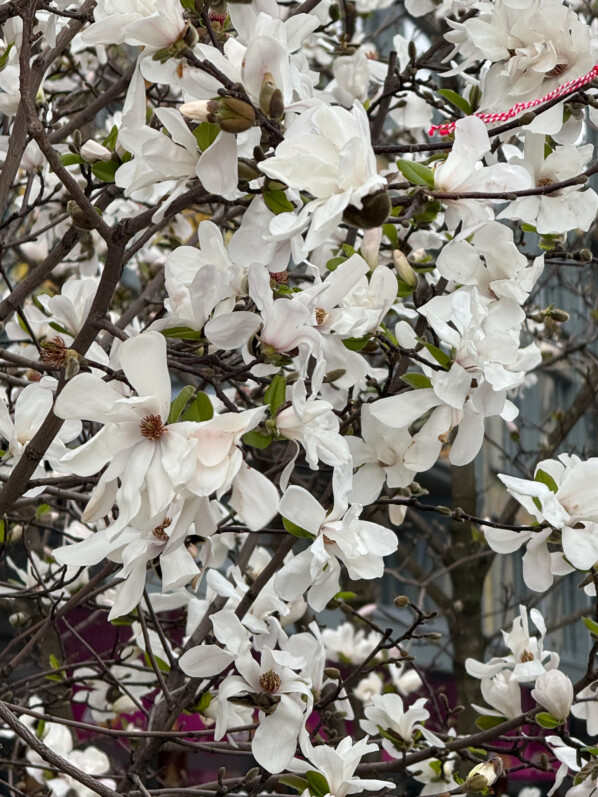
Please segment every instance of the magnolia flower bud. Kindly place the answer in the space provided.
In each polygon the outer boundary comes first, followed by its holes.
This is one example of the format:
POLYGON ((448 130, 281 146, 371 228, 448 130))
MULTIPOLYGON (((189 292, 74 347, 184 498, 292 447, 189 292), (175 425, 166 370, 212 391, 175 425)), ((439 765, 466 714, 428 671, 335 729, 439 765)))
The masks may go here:
POLYGON ((410 600, 408 596, 404 595, 400 595, 395 597, 393 602, 398 608, 402 608, 407 606, 410 604, 410 600))
POLYGON ((543 673, 537 678, 535 686, 531 693, 532 697, 552 715, 557 720, 564 721, 569 715, 574 696, 572 681, 561 671, 554 669, 543 673))
POLYGON ((399 250, 393 250, 393 262, 400 279, 410 287, 415 288, 418 282, 417 275, 412 268, 403 252, 399 250))
POLYGON ((92 140, 88 140, 80 147, 80 154, 83 159, 88 162, 104 161, 108 161, 112 159, 112 152, 102 145, 92 140))
POLYGON ((465 790, 469 792, 480 792, 490 787, 503 773, 503 766, 502 759, 497 756, 486 762, 477 765, 469 772, 464 784, 465 790))
POLYGON ((215 122, 223 131, 235 134, 243 132, 255 125, 255 113, 253 108, 248 102, 231 97, 225 97, 214 101, 217 105, 217 109, 214 114, 214 118, 208 120, 215 122))
POLYGON ((255 113, 253 108, 248 102, 232 97, 223 97, 205 101, 196 101, 184 104, 179 107, 180 112, 188 118, 201 122, 206 121, 217 124, 223 131, 235 134, 243 132, 255 125, 255 113))
POLYGON ((360 249, 362 256, 372 271, 379 265, 379 252, 382 236, 382 227, 376 227, 365 231, 360 249))
MULTIPOLYGON (((93 224, 84 211, 79 206, 75 200, 69 200, 67 204, 67 211, 71 218, 74 226, 78 229, 88 231, 96 228, 97 225, 93 224)), ((102 214, 100 208, 94 208, 94 209, 100 217, 102 214)))
POLYGON ((392 208, 390 197, 386 189, 366 196, 362 200, 362 208, 360 209, 352 205, 348 206, 343 215, 343 220, 360 228, 368 229, 380 226, 385 222, 392 208))
POLYGON ((182 104, 179 108, 179 112, 188 118, 200 122, 209 121, 210 109, 217 101, 211 100, 201 100, 199 101, 194 101, 182 104))
POLYGON ((277 119, 282 117, 284 113, 284 103, 282 93, 278 88, 271 73, 267 71, 264 75, 259 97, 259 106, 262 112, 268 117, 277 119))

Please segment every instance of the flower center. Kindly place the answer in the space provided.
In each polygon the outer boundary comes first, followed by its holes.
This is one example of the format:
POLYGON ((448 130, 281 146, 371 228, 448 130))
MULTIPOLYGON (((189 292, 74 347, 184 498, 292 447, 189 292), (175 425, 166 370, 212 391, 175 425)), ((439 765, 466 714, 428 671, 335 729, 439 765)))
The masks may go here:
POLYGON ((532 661, 534 660, 534 656, 530 651, 526 650, 525 649, 521 655, 521 662, 527 662, 532 661))
POLYGON ((564 73, 568 69, 568 64, 564 63, 558 64, 552 69, 544 74, 548 77, 557 77, 564 73))
POLYGON ((323 308, 319 307, 315 307, 315 312, 316 324, 319 326, 324 322, 328 315, 327 311, 323 308))
POLYGON ((53 367, 61 367, 64 365, 68 348, 63 338, 58 335, 51 340, 41 342, 42 353, 41 354, 41 358, 44 363, 53 367))
POLYGON ((152 534, 161 541, 167 541, 169 538, 165 531, 165 529, 169 527, 172 522, 171 518, 165 517, 161 524, 156 527, 152 530, 152 534))
POLYGON ((160 415, 148 415, 142 419, 139 425, 140 431, 142 436, 152 440, 157 440, 165 433, 166 429, 163 423, 160 415))
POLYGON ((554 183, 554 180, 548 177, 543 177, 538 180, 537 186, 539 187, 543 187, 551 185, 554 183))
POLYGON ((268 693, 271 694, 275 692, 280 688, 281 680, 278 674, 271 669, 259 677, 259 683, 263 690, 268 693))

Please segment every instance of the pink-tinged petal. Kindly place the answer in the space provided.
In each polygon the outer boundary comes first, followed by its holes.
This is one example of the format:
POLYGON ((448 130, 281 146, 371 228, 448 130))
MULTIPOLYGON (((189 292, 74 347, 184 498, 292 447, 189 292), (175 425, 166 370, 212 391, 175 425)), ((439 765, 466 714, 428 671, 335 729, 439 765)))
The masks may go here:
POLYGON ((76 376, 67 383, 57 397, 54 406, 54 413, 58 418, 69 419, 89 420, 99 423, 107 423, 113 420, 113 409, 116 401, 123 399, 123 395, 110 384, 105 382, 100 378, 90 373, 84 373, 76 376))
POLYGON ((235 510, 241 521, 245 525, 252 531, 257 531, 265 527, 277 513, 279 501, 279 493, 273 483, 263 474, 243 463, 234 479, 232 495, 228 504, 235 510))
POLYGON ((230 665, 234 659, 234 655, 216 645, 203 645, 192 648, 182 655, 179 660, 179 664, 184 673, 195 678, 205 678, 217 675, 230 665))
POLYGON ((326 513, 324 509, 316 499, 306 490, 298 486, 292 485, 287 490, 281 500, 279 508, 279 514, 293 523, 315 535, 317 535, 326 518, 326 513))
POLYGON ((170 406, 171 388, 166 356, 166 339, 159 332, 144 332, 133 338, 130 338, 123 343, 119 351, 121 365, 130 383, 140 397, 154 396, 164 423, 167 419, 170 406))
POLYGON ((279 703, 274 712, 263 719, 255 733, 252 743, 252 752, 258 764, 271 773, 278 773, 285 769, 295 755, 298 737, 304 720, 304 715, 302 707, 288 695, 282 695, 279 703))

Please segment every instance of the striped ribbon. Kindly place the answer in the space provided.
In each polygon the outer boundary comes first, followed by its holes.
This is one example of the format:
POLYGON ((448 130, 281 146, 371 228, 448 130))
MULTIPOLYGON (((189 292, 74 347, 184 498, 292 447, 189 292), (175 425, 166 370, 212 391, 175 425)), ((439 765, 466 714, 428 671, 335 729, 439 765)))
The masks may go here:
MULTIPOLYGON (((572 93, 591 82, 594 78, 598 77, 598 63, 587 74, 563 83, 544 96, 530 101, 517 103, 508 110, 500 113, 477 113, 474 115, 488 125, 499 122, 505 122, 515 117, 524 111, 537 107, 553 99, 572 93)), ((427 133, 431 136, 438 132, 442 137, 448 135, 454 131, 457 122, 453 121, 431 126, 427 133)))

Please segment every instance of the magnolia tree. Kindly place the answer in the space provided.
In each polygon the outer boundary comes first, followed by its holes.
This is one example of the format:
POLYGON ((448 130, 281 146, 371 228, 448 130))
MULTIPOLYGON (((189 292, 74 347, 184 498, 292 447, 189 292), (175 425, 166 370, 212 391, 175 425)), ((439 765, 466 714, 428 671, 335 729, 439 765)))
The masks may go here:
POLYGON ((305 0, 202 3, 196 0, 0 0, 1 221, 0 492, 3 634, 0 701, 1 793, 61 797, 178 795, 343 797, 356 793, 456 794, 519 791, 515 774, 571 797, 590 797, 598 787, 597 705, 598 459, 570 445, 569 432, 592 406, 597 383, 590 236, 598 201, 588 181, 594 173, 596 22, 593 4, 555 0, 305 0), (560 365, 576 382, 576 393, 532 434, 524 409, 538 405, 543 373, 560 365), (589 653, 574 684, 546 633, 569 620, 589 653), (485 588, 487 574, 506 555, 523 568, 523 600, 485 588), (563 583, 582 586, 580 610, 565 620, 540 613, 543 596, 563 583), (545 300, 548 282, 566 287, 578 307, 577 319, 545 300), (496 450, 491 503, 483 467, 486 435, 496 450), (452 497, 433 485, 439 468, 452 475, 452 497), (453 660, 440 676, 433 646, 453 660))

